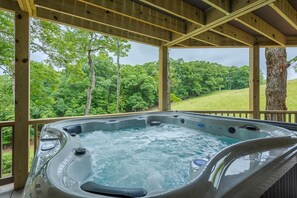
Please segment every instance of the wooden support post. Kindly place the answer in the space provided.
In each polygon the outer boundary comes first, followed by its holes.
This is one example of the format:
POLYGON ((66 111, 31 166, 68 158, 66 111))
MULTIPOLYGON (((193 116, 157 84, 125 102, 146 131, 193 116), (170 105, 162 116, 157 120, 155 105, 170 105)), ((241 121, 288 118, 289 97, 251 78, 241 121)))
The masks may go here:
POLYGON ((13 167, 14 173, 14 188, 19 189, 24 187, 26 182, 29 170, 29 104, 29 97, 30 93, 29 84, 29 61, 30 63, 29 54, 29 17, 28 13, 21 11, 16 11, 15 14, 15 124, 13 148, 13 157, 14 163, 13 167))
POLYGON ((159 111, 165 111, 170 110, 170 100, 168 92, 170 91, 170 89, 168 85, 169 79, 169 64, 168 47, 164 46, 161 46, 159 49, 159 111))
POLYGON ((260 118, 260 71, 259 64, 260 66, 259 53, 259 46, 252 46, 254 47, 250 47, 249 56, 250 54, 249 62, 250 66, 250 70, 249 93, 249 110, 254 112, 251 114, 251 118, 258 119, 260 118))

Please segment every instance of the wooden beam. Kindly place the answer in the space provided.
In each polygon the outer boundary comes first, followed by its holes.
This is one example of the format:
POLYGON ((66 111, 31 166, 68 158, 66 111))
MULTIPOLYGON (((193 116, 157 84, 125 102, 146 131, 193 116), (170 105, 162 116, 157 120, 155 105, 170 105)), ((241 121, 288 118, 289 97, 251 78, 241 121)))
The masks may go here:
MULTIPOLYGON (((156 11, 148 7, 141 5, 130 0, 118 0, 108 1, 86 0, 78 0, 86 3, 96 7, 110 11, 139 21, 153 25, 160 28, 166 29, 175 33, 172 37, 180 36, 186 33, 186 24, 184 21, 158 11, 156 11)), ((218 42, 219 36, 211 32, 204 33, 206 34, 196 36, 194 39, 204 42, 211 45, 217 46, 218 42)))
POLYGON ((260 117, 260 61, 259 56, 260 58, 259 51, 259 46, 252 46, 254 47, 250 47, 250 51, 249 52, 250 56, 249 61, 250 68, 250 72, 249 93, 249 110, 254 112, 251 114, 251 118, 255 119, 259 119, 260 117))
MULTIPOLYGON (((177 11, 178 13, 175 12, 177 8, 176 7, 171 5, 172 1, 168 0, 159 1, 157 0, 139 0, 141 1, 163 11, 184 19, 191 22, 187 25, 187 32, 191 32, 196 30, 203 26, 205 24, 204 19, 205 21, 205 16, 206 14, 206 18, 211 15, 211 11, 207 11, 208 15, 204 12, 196 7, 186 3, 181 0, 176 0, 177 3, 174 5, 184 5, 186 4, 188 6, 183 6, 183 8, 188 8, 185 10, 181 10, 177 11), (194 20, 188 17, 188 13, 193 13, 193 10, 198 13, 197 16, 201 16, 199 20, 198 19, 194 20)), ((233 39, 242 43, 246 45, 251 46, 253 45, 253 40, 254 40, 253 36, 248 34, 241 30, 233 26, 226 24, 222 24, 219 26, 222 26, 224 30, 229 30, 227 31, 221 31, 221 28, 216 28, 212 29, 212 31, 223 36, 233 39)), ((173 35, 173 40, 180 38, 181 38, 181 35, 173 35)), ((217 15, 215 19, 219 19, 217 15)), ((211 9, 214 10, 215 12, 215 9, 211 9)), ((224 16, 223 14, 222 17, 224 16)))
MULTIPOLYGON (((237 19, 236 20, 248 27, 261 34, 281 45, 285 45, 286 41, 285 37, 283 34, 263 20, 259 17, 252 13, 247 13, 246 15, 242 16, 241 16, 237 19)), ((225 14, 227 16, 231 13, 228 1, 210 0, 202 0, 205 2, 213 6, 215 3, 217 10, 218 8, 217 12, 221 12, 221 14, 225 14), (222 4, 227 4, 223 7, 222 4)), ((249 5, 250 3, 257 2, 257 0, 251 0, 247 1, 240 1, 232 6, 233 11, 249 5)))
POLYGON ((195 48, 193 47, 200 48, 213 48, 213 47, 217 48, 221 48, 238 47, 247 47, 246 45, 233 40, 225 37, 222 37, 220 41, 217 46, 213 46, 208 44, 208 45, 199 41, 192 39, 190 39, 189 47, 187 48, 195 48))
POLYGON ((219 10, 221 12, 225 14, 229 14, 231 11, 231 5, 229 0, 218 1, 216 0, 204 0, 204 2, 208 4, 217 10, 219 10))
POLYGON ((17 0, 19 6, 22 11, 29 13, 30 16, 36 16, 36 8, 34 4, 34 0, 17 0))
POLYGON ((222 36, 216 34, 212 32, 208 31, 209 32, 204 32, 200 34, 193 37, 193 39, 203 42, 207 44, 209 44, 215 46, 219 46, 221 42, 222 36))
POLYGON ((249 13, 236 19, 238 21, 244 25, 250 28, 264 36, 268 38, 282 46, 285 46, 286 44, 286 39, 285 35, 270 25, 259 17, 252 13, 249 13))
POLYGON ((165 111, 170 110, 170 98, 168 98, 168 93, 170 90, 169 86, 168 86, 169 66, 169 60, 168 47, 164 46, 161 46, 159 49, 159 101, 158 108, 159 106, 159 111, 165 111))
POLYGON ((204 21, 205 21, 204 17, 204 13, 198 8, 182 0, 139 0, 142 2, 156 8, 175 16, 191 22, 192 23, 200 25, 204 25, 204 21))
POLYGON ((223 36, 225 36, 236 41, 246 45, 249 46, 253 46, 255 38, 251 35, 227 23, 220 25, 212 29, 212 31, 223 36))
POLYGON ((183 36, 165 44, 166 46, 170 46, 178 43, 182 41, 209 30, 235 19, 259 8, 269 4, 276 0, 253 0, 251 1, 246 1, 248 4, 242 7, 241 6, 237 6, 238 3, 239 5, 241 1, 232 1, 232 3, 231 7, 237 9, 233 9, 231 13, 227 15, 222 17, 218 15, 217 19, 212 21, 213 22, 208 23, 203 26, 192 31, 183 36))
POLYGON ((139 4, 130 0, 115 0, 111 1, 107 0, 108 1, 88 0, 79 0, 81 1, 96 7, 125 16, 142 22, 172 31, 176 33, 185 34, 185 22, 175 17, 170 16, 145 6, 139 4))
POLYGON ((17 189, 23 188, 26 182, 29 170, 29 130, 30 108, 30 87, 29 78, 30 56, 29 43, 29 29, 30 25, 29 20, 29 16, 27 12, 20 11, 16 11, 15 16, 15 123, 13 143, 13 156, 14 164, 13 162, 14 178, 14 188, 17 189))
POLYGON ((293 27, 297 30, 297 12, 295 8, 286 0, 278 0, 273 3, 269 5, 282 17, 293 27))
POLYGON ((17 1, 16 3, 16 1, 8 0, 0 0, 0 9, 1 9, 13 12, 20 9, 19 8, 17 1))
POLYGON ((65 14, 86 20, 88 20, 96 23, 110 26, 115 28, 149 37, 163 41, 167 41, 167 42, 171 40, 171 33, 167 30, 156 27, 139 21, 104 10, 81 2, 75 1, 75 5, 72 0, 66 0, 62 1, 58 0, 35 0, 36 6, 53 11, 59 12, 65 14))
POLYGON ((155 46, 159 46, 161 45, 161 41, 148 37, 143 36, 119 29, 104 25, 99 24, 94 22, 71 16, 41 8, 37 8, 38 16, 38 18, 45 20, 48 20, 66 25, 69 25, 78 28, 82 28, 93 31, 108 35, 117 37, 134 41, 155 46))

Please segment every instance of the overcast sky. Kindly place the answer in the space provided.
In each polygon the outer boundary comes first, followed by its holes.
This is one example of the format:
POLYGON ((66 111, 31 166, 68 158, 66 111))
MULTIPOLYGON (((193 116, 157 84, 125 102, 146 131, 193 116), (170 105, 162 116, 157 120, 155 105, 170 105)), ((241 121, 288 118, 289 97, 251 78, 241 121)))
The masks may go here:
MULTIPOLYGON (((190 61, 201 60, 205 61, 214 62, 227 66, 241 66, 249 64, 249 52, 248 48, 205 48, 201 49, 171 49, 169 53, 171 58, 175 59, 182 58, 186 61, 190 61)), ((142 44, 132 42, 132 47, 129 53, 128 57, 121 58, 121 63, 135 65, 158 60, 158 48, 142 44)), ((265 59, 264 48, 260 48, 260 63, 262 72, 266 75, 266 66, 265 59)), ((287 59, 290 60, 296 56, 297 56, 297 48, 287 48, 287 59)), ((288 69, 288 79, 292 79, 297 78, 297 74, 292 67, 288 69)))

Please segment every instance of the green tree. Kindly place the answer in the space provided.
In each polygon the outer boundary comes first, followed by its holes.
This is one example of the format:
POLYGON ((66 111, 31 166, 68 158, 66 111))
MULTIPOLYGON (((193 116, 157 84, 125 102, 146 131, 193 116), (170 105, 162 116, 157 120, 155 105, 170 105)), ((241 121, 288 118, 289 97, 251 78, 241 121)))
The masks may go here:
POLYGON ((47 61, 55 66, 65 68, 75 66, 81 68, 86 62, 89 68, 89 83, 86 89, 86 98, 84 114, 88 115, 90 111, 92 100, 92 94, 95 88, 96 80, 95 65, 94 67, 93 58, 99 54, 104 54, 108 57, 108 52, 111 48, 113 43, 111 37, 104 36, 97 33, 85 31, 86 30, 79 29, 53 24, 49 22, 39 21, 33 21, 33 25, 37 26, 34 39, 39 41, 39 45, 34 45, 34 50, 43 52, 48 55, 47 61))
POLYGON ((56 115, 54 111, 53 107, 56 101, 54 95, 60 85, 60 74, 51 67, 42 63, 34 62, 36 61, 31 61, 30 64, 30 100, 30 108, 31 118, 40 118, 55 117, 56 115))
POLYGON ((14 20, 14 15, 10 13, 2 11, 0 11, 0 69, 2 69, 4 73, 5 74, 9 75, 11 78, 12 83, 11 83, 13 94, 14 97, 15 76, 14 67, 15 64, 14 59, 14 20))
POLYGON ((147 110, 154 106, 154 102, 156 101, 157 93, 157 82, 150 76, 148 74, 146 70, 143 66, 126 66, 122 67, 122 71, 123 80, 122 78, 123 85, 122 94, 123 100, 123 104, 120 106, 123 106, 126 112, 135 111, 147 110))

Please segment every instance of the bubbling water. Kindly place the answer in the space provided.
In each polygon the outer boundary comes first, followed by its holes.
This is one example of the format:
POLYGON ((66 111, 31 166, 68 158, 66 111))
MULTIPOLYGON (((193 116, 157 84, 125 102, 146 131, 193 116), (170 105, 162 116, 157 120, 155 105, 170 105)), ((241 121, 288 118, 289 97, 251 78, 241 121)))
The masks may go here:
POLYGON ((132 128, 115 131, 97 131, 80 134, 81 144, 91 152, 93 165, 93 175, 87 180, 93 181, 101 185, 129 188, 141 187, 149 191, 163 191, 179 187, 185 185, 189 180, 189 164, 193 159, 209 157, 226 147, 239 141, 238 140, 221 136, 218 136, 172 124, 162 124, 159 126, 148 126, 144 128, 132 128))

